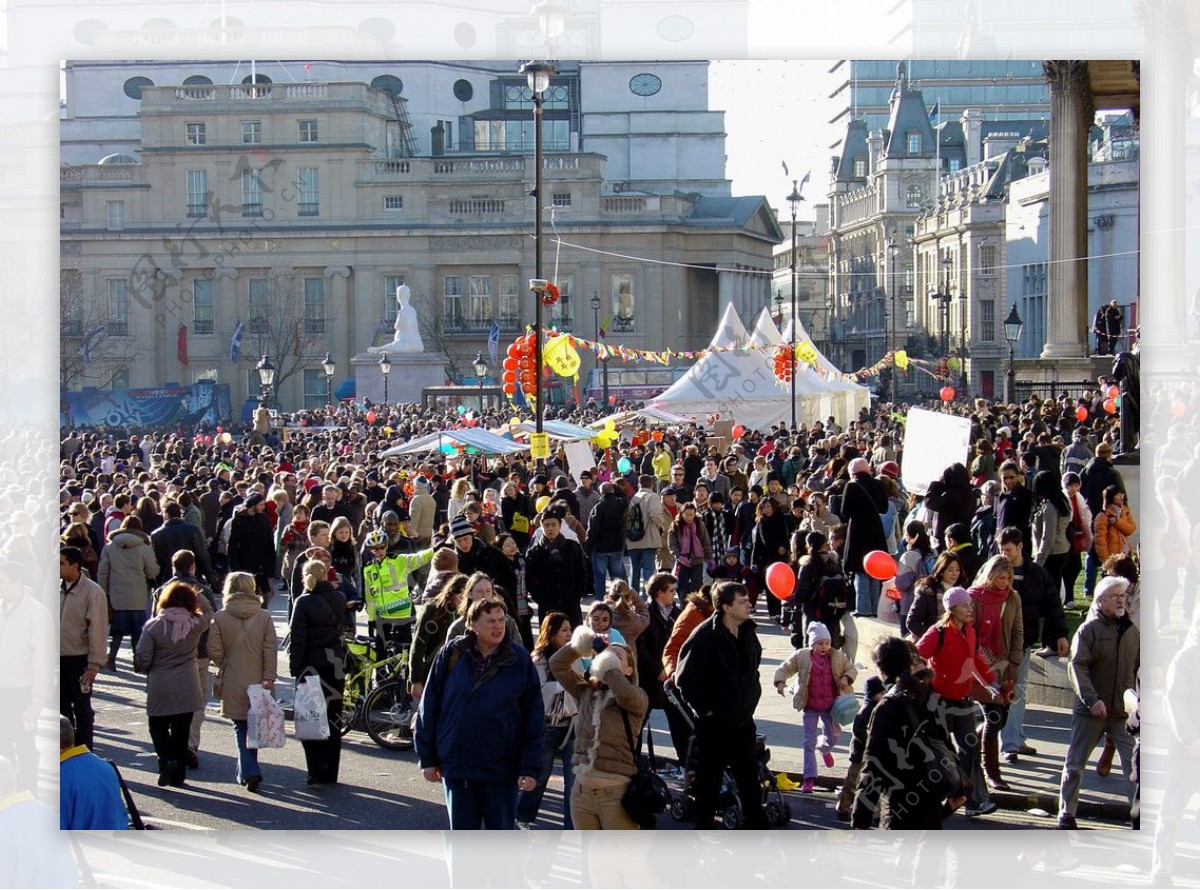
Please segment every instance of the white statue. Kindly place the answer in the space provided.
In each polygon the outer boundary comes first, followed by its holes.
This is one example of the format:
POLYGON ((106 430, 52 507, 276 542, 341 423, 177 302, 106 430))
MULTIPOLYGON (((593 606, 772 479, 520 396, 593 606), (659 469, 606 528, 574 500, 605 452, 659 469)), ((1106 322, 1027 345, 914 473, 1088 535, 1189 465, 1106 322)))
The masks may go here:
POLYGON ((368 351, 372 353, 422 353, 424 349, 420 335, 417 314, 410 301, 411 291, 407 285, 401 284, 396 289, 396 298, 398 306, 394 328, 394 338, 392 342, 379 347, 371 347, 368 351))

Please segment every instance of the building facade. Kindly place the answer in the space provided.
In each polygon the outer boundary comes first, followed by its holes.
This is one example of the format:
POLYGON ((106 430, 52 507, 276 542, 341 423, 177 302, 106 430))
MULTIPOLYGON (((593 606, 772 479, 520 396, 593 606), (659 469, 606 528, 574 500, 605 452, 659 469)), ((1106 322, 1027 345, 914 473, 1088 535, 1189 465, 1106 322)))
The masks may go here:
MULTIPOLYGON (((329 384, 321 365, 327 351, 337 367, 336 384, 351 376, 350 358, 390 338, 397 285, 410 286, 427 351, 445 353, 448 381, 475 382, 471 362, 496 324, 504 345, 534 321, 528 280, 535 277, 532 98, 522 76, 502 63, 290 63, 255 66, 180 62, 167 64, 103 63, 68 66, 62 138, 61 211, 64 366, 76 370, 62 386, 149 386, 214 378, 231 384, 235 402, 258 392, 254 362, 265 352, 279 369, 276 402, 285 409, 325 404, 329 384), (240 356, 231 360, 231 341, 241 322, 240 356)), ((612 317, 608 342, 646 349, 693 349, 706 342, 723 301, 749 312, 768 302, 772 248, 783 236, 764 198, 732 196, 724 172, 723 114, 707 108, 707 63, 562 63, 545 96, 543 276, 557 282, 563 299, 546 311, 547 324, 591 338, 593 294, 601 300, 600 318, 612 317)))
MULTIPOLYGON (((829 241, 828 232, 829 205, 824 203, 813 206, 815 220, 796 220, 795 276, 796 280, 796 316, 810 336, 817 348, 828 355, 829 339, 829 322, 832 311, 829 284, 829 241)), ((792 247, 791 220, 781 220, 783 242, 775 248, 774 271, 771 282, 773 315, 781 331, 790 323, 792 308, 792 247)))

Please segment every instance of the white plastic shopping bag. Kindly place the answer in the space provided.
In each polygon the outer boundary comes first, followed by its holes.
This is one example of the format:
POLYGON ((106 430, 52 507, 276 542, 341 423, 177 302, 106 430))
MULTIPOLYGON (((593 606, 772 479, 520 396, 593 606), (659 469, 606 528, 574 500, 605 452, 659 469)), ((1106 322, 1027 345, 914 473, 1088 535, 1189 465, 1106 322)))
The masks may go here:
POLYGON ((247 717, 247 747, 256 749, 267 748, 283 748, 286 740, 284 710, 265 688, 257 683, 247 687, 250 705, 247 717))
POLYGON ((331 736, 327 712, 327 705, 320 678, 314 674, 309 674, 300 678, 296 688, 294 703, 294 736, 300 740, 326 740, 331 736))

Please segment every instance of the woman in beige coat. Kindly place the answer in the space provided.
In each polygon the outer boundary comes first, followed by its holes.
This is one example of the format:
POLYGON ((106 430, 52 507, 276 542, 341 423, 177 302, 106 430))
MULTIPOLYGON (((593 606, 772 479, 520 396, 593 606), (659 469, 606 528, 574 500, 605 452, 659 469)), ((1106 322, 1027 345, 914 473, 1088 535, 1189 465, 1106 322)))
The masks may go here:
POLYGON ((263 781, 255 749, 247 747, 247 717, 250 705, 247 687, 260 683, 268 692, 273 689, 277 670, 276 632, 269 612, 262 608, 261 598, 257 595, 255 577, 247 572, 233 572, 226 578, 222 609, 216 615, 208 640, 208 655, 219 668, 221 715, 233 721, 238 752, 238 762, 235 779, 253 793, 263 781))

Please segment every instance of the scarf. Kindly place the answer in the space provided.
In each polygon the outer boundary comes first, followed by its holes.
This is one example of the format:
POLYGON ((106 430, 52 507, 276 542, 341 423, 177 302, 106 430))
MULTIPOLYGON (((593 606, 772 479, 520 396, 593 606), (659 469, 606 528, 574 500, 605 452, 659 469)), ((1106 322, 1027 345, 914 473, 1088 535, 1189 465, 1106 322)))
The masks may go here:
POLYGON ((683 522, 680 537, 680 551, 679 562, 685 566, 691 566, 693 559, 702 555, 698 533, 694 522, 690 523, 683 522))
POLYGON ((1001 620, 1002 607, 1011 594, 1011 589, 999 590, 990 588, 972 587, 969 591, 971 598, 977 604, 978 613, 975 624, 979 651, 990 664, 1002 658, 1007 650, 1002 637, 1001 620))
POLYGON ((170 607, 160 612, 160 617, 171 627, 170 642, 177 643, 186 638, 189 633, 200 624, 200 617, 181 607, 170 607))

